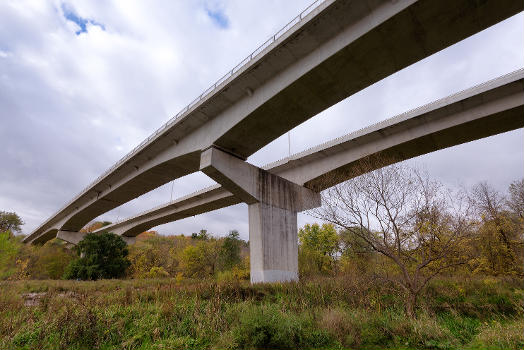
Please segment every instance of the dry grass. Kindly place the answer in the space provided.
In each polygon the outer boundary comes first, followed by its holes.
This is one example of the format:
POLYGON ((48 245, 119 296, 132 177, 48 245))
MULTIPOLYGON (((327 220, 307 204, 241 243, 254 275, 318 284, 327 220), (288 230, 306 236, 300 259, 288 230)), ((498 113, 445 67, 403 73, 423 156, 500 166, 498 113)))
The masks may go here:
POLYGON ((464 282, 453 279, 442 279, 435 282, 421 300, 418 317, 414 320, 405 317, 402 296, 391 286, 381 281, 355 276, 349 278, 322 278, 295 283, 251 286, 246 282, 223 283, 169 279, 133 280, 107 280, 92 282, 60 281, 24 281, 0 283, 0 348, 42 348, 103 349, 196 348, 230 348, 263 347, 269 343, 275 348, 295 347, 362 348, 444 348, 498 346, 517 348, 522 341, 522 289, 519 281, 500 280, 496 283, 486 283, 481 279, 464 282), (242 334, 258 334, 258 329, 264 329, 268 337, 259 339, 243 338, 242 334), (29 293, 39 293, 34 306, 25 305, 29 293))
POLYGON ((505 322, 491 322, 484 324, 480 332, 470 346, 473 349, 491 349, 520 350, 524 348, 524 322, 522 319, 512 320, 505 322))

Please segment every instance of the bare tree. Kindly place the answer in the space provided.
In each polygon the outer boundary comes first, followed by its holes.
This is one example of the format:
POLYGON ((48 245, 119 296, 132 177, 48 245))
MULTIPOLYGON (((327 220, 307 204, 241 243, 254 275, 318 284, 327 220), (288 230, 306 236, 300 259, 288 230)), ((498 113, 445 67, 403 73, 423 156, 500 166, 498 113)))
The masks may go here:
POLYGON ((478 215, 483 217, 488 220, 494 220, 502 213, 505 208, 506 200, 503 195, 486 182, 481 182, 473 187, 469 196, 469 199, 471 202, 478 215))
POLYGON ((524 219, 524 179, 515 181, 509 185, 509 193, 510 195, 507 204, 510 208, 520 219, 524 219))
POLYGON ((452 201, 449 192, 443 191, 439 184, 430 180, 426 174, 402 164, 396 164, 376 170, 377 161, 369 160, 353 168, 354 174, 364 174, 322 192, 322 206, 310 212, 313 216, 332 223, 360 238, 374 251, 383 255, 395 268, 396 273, 385 276, 393 281, 407 293, 406 310, 407 314, 414 318, 414 309, 420 292, 431 279, 446 269, 465 263, 468 258, 459 252, 461 241, 469 235, 471 223, 468 219, 468 209, 463 205, 465 201, 452 201))

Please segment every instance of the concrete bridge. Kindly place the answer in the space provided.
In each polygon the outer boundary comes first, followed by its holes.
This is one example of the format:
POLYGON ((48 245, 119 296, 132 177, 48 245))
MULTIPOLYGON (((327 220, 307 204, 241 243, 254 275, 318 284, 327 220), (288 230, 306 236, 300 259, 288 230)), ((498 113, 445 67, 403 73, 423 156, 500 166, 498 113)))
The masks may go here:
POLYGON ((240 158, 245 159, 274 139, 330 106, 403 68, 523 10, 524 2, 509 0, 488 0, 484 1, 454 0, 389 1, 383 0, 356 1, 344 0, 326 0, 298 17, 182 111, 80 193, 27 237, 25 242, 40 243, 54 237, 58 230, 78 231, 94 218, 174 179, 199 170, 201 152, 214 146, 240 158))
MULTIPOLYGON (((176 178, 201 170, 219 182, 227 182, 227 189, 250 205, 250 221, 257 222, 261 241, 272 230, 296 231, 296 211, 318 204, 319 198, 314 188, 300 186, 286 179, 253 167, 243 161, 253 153, 292 128, 338 102, 397 71, 523 10, 524 2, 504 0, 471 1, 467 0, 370 0, 366 1, 324 0, 302 13, 136 148, 108 170, 30 234, 24 241, 30 243, 42 243, 56 236, 59 231, 76 232, 96 217, 176 178), (259 188, 252 182, 244 183, 229 173, 234 168, 250 176, 263 176, 267 187, 259 188), (273 196, 272 188, 286 188, 283 196, 273 196), (268 223, 261 219, 268 216, 275 219, 268 223)), ((269 273, 260 275, 262 281, 295 278, 293 262, 284 269, 266 269, 269 273)), ((294 247, 284 247, 292 252, 294 247)))
MULTIPOLYGON (((262 267, 253 265, 251 272, 253 282, 295 278, 298 249, 296 245, 296 212, 319 205, 316 193, 360 174, 351 170, 358 162, 373 156, 381 156, 391 162, 400 161, 448 147, 524 127, 524 68, 514 72, 431 103, 297 154, 259 169, 215 148, 211 148, 203 153, 201 159, 201 169, 220 184, 212 186, 140 214, 99 229, 94 232, 108 231, 120 235, 131 244, 136 235, 156 226, 244 202, 248 203, 250 209, 249 226, 252 261, 256 261, 256 249, 262 248, 266 251, 276 251, 271 259, 260 258, 262 267), (295 190, 270 189, 261 183, 265 178, 262 174, 282 182, 313 191, 298 190, 302 197, 294 207, 283 205, 281 196, 271 202, 257 193, 257 188, 265 188, 271 194, 294 193, 295 190), (286 229, 265 230, 260 228, 260 220, 269 216, 258 217, 259 207, 251 208, 254 203, 268 203, 289 211, 278 210, 280 223, 290 221, 293 226, 286 229), (290 266, 291 273, 274 272, 268 275, 263 266, 270 266, 272 272, 290 266), (280 235, 285 231, 289 235, 280 235)), ((59 231, 57 237, 76 244, 82 239, 84 234, 76 232, 59 231)), ((273 225, 277 215, 272 214, 273 225)))

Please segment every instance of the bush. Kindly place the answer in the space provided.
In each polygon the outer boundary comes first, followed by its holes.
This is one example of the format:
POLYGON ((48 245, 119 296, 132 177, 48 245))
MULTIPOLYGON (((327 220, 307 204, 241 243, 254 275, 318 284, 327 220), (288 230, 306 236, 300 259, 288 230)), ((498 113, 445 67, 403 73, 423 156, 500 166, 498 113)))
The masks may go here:
POLYGON ((165 236, 155 235, 150 232, 138 235, 136 243, 128 247, 129 251, 128 259, 131 261, 131 265, 127 272, 129 277, 138 278, 147 278, 152 268, 157 267, 162 267, 171 276, 175 276, 180 271, 179 264, 179 256, 182 250, 187 246, 191 244, 191 238, 182 236, 165 236))
POLYGON ((98 234, 90 233, 77 245, 76 249, 80 257, 74 260, 68 265, 64 274, 64 279, 96 280, 102 278, 106 279, 122 277, 130 264, 127 258, 128 253, 127 244, 123 241, 121 237, 111 233, 106 233, 98 234))
POLYGON ((238 231, 233 230, 224 238, 221 245, 219 249, 219 260, 220 270, 231 270, 235 266, 241 263, 241 247, 242 241, 240 240, 238 231))
POLYGON ((234 346, 239 349, 280 349, 315 348, 328 346, 334 343, 333 339, 325 332, 314 327, 311 320, 291 314, 284 314, 275 306, 252 306, 242 312, 238 325, 232 330, 234 346))
POLYGON ((152 267, 148 273, 146 274, 146 278, 166 278, 170 276, 168 272, 162 267, 152 267))

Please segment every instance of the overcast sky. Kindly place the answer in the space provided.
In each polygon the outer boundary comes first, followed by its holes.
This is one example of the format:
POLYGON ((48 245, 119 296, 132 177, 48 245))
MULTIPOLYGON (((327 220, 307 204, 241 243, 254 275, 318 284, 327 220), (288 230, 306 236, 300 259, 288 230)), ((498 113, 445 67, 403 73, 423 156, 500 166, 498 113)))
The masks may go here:
MULTIPOLYGON (((2 167, 0 174, 0 210, 16 211, 24 219, 23 233, 29 233, 115 162, 127 153, 306 7, 313 0, 157 1, 44 1, 0 0, 0 156, 2 167)), ((524 67, 524 17, 521 13, 407 68, 346 99, 291 131, 291 149, 294 153, 520 68, 524 67)), ((481 181, 488 181, 501 191, 505 191, 509 183, 524 176, 524 132, 520 129, 412 159, 447 186, 472 185, 481 181)), ((248 238, 247 205, 241 204, 229 208, 157 227, 161 234, 190 234, 204 228, 220 236, 236 228, 244 239, 248 238)), ((194 174, 165 185, 100 217, 104 220, 116 221, 214 183, 203 174, 194 174)), ((258 166, 288 156, 287 136, 278 139, 252 156, 249 161, 258 166)), ((315 220, 304 215, 299 215, 299 225, 315 220)))

